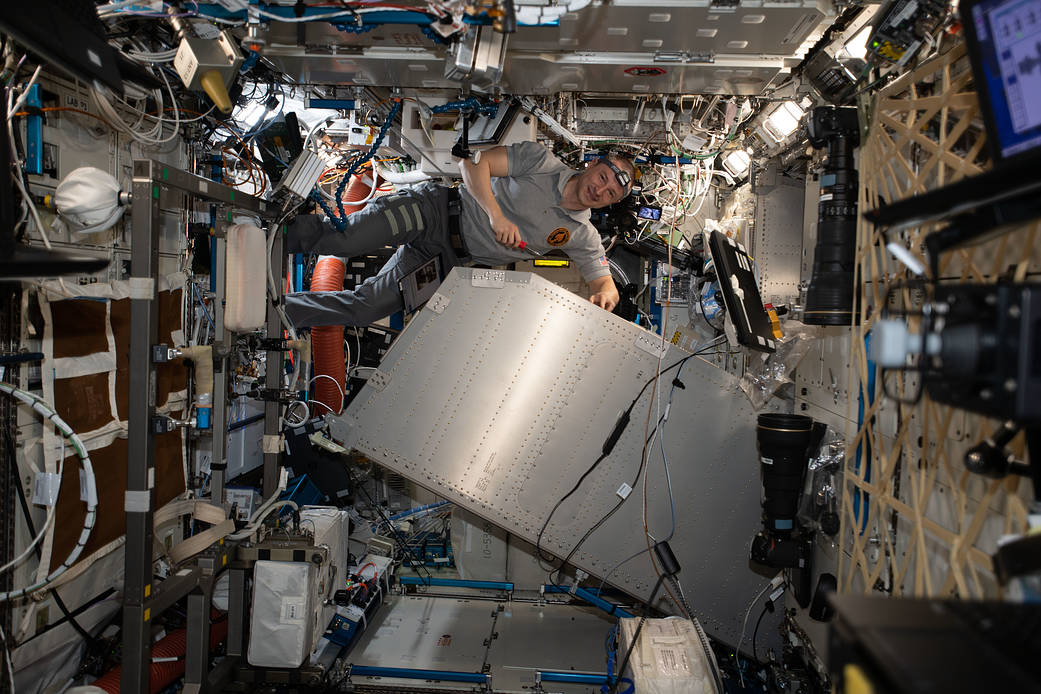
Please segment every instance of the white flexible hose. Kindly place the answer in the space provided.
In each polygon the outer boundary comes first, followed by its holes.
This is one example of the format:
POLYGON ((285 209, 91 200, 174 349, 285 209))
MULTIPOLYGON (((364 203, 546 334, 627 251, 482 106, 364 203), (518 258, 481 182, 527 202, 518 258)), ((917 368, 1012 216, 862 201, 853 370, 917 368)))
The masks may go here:
POLYGON ((295 502, 287 500, 277 501, 277 491, 270 501, 255 513, 250 523, 242 530, 228 536, 228 540, 242 540, 250 538, 260 526, 268 515, 276 510, 289 506, 295 510, 299 507, 295 502), (275 500, 275 504, 270 502, 275 500))
POLYGON ((82 530, 76 544, 61 565, 53 571, 41 581, 21 589, 0 593, 0 602, 6 601, 24 596, 44 588, 74 564, 79 557, 90 536, 96 520, 97 496, 96 480, 91 462, 85 446, 79 437, 44 400, 33 394, 22 390, 9 383, 0 382, 0 391, 4 392, 31 408, 53 424, 56 429, 71 443, 81 463, 85 477, 85 483, 87 495, 87 509, 82 530))
POLYGON ((377 164, 377 169, 379 176, 388 182, 397 185, 407 185, 431 180, 433 177, 419 169, 402 172, 395 172, 377 164))

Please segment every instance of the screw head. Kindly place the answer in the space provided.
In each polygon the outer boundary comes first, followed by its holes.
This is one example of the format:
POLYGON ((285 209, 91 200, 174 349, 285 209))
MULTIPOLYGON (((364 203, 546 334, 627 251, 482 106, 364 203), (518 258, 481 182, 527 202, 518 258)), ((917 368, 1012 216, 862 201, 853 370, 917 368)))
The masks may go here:
POLYGON ((1005 391, 1010 392, 1014 392, 1017 390, 1018 384, 1015 379, 1009 378, 1004 382, 1003 386, 1005 391))

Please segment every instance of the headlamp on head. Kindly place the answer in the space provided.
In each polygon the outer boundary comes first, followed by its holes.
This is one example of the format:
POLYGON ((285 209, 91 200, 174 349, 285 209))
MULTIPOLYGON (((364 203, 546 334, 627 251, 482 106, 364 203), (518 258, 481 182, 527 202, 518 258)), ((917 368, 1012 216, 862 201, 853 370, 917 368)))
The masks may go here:
POLYGON ((625 196, 630 192, 632 183, 632 178, 629 173, 618 166, 607 156, 603 156, 598 161, 611 169, 617 181, 621 187, 625 196))

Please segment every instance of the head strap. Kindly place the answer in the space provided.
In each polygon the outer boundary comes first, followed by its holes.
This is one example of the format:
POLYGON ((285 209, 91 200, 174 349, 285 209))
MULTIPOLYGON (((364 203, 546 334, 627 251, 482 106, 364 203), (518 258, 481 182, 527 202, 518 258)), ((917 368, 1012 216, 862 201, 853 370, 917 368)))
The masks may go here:
POLYGON ((598 161, 611 169, 617 181, 625 194, 629 193, 632 182, 632 178, 629 173, 618 166, 607 156, 603 156, 598 161))

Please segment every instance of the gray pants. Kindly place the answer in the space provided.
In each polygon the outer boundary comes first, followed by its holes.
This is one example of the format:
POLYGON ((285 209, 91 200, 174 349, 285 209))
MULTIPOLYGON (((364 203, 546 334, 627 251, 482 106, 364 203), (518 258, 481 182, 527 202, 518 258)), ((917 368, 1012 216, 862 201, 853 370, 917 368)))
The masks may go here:
POLYGON ((286 299, 286 314, 295 326, 337 325, 364 326, 404 308, 397 282, 434 256, 440 256, 444 271, 466 263, 468 258, 460 258, 452 248, 449 238, 447 200, 448 189, 429 182, 414 189, 378 198, 347 218, 347 230, 342 234, 318 215, 300 216, 288 227, 288 252, 308 252, 347 257, 367 254, 388 246, 399 246, 394 254, 375 276, 369 278, 353 290, 326 292, 299 292, 289 294, 286 299))

